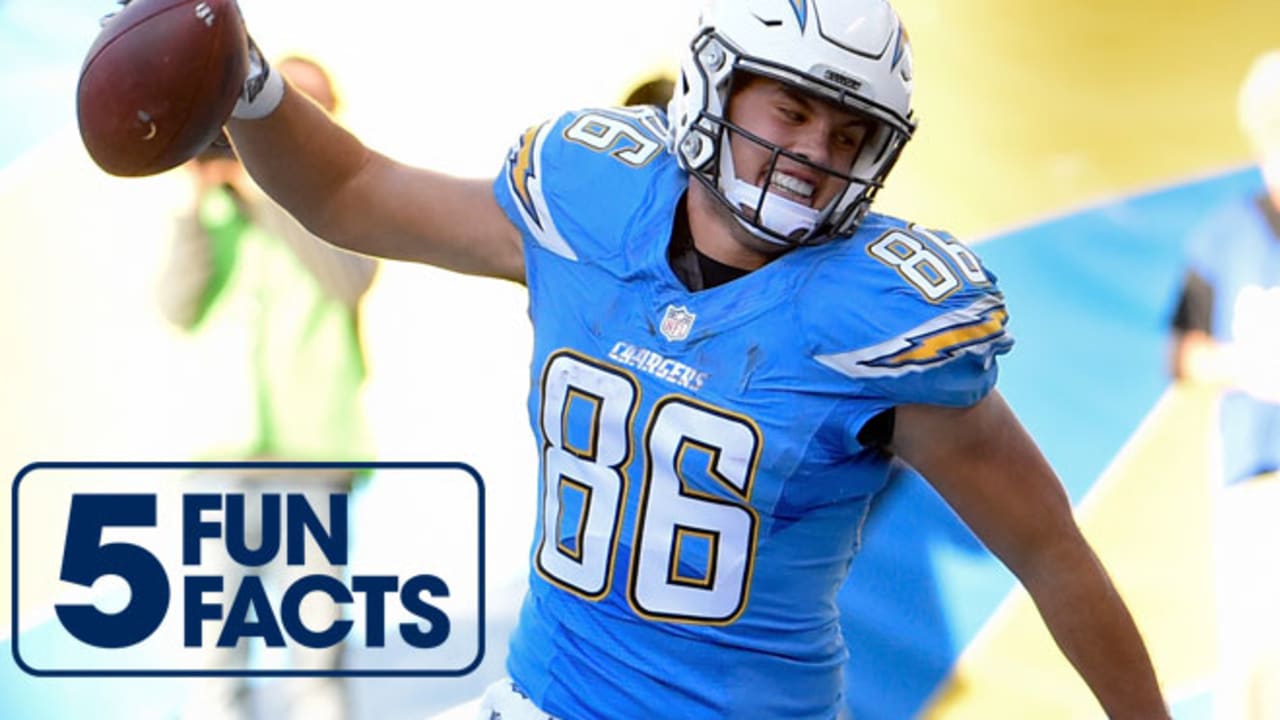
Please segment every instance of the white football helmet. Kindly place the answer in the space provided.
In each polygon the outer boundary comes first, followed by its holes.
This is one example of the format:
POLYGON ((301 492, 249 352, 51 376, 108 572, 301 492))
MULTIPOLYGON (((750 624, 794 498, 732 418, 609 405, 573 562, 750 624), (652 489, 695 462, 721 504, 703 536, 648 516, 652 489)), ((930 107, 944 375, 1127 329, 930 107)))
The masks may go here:
POLYGON ((704 185, 753 235, 783 246, 816 244, 851 234, 867 211, 874 196, 916 127, 911 108, 912 62, 908 36, 898 16, 885 0, 712 0, 701 16, 699 29, 682 63, 682 76, 669 105, 673 150, 682 168, 704 185), (768 77, 871 119, 872 126, 850 171, 822 167, 731 124, 725 115, 730 93, 739 72, 768 77), (730 132, 760 144, 772 152, 775 164, 782 155, 848 181, 848 186, 825 207, 813 209, 768 192, 769 187, 759 188, 738 179, 734 174, 730 132))

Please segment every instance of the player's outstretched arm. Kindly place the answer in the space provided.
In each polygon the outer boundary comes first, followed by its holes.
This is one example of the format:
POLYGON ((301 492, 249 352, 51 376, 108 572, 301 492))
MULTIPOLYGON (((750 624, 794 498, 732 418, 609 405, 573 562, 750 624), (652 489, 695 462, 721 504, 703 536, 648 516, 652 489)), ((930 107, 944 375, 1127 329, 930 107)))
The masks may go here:
POLYGON ((460 272, 524 281, 523 257, 519 232, 497 205, 489 180, 462 179, 402 164, 369 149, 298 90, 286 83, 283 97, 273 111, 259 119, 232 119, 227 126, 238 154, 257 183, 314 234, 340 247, 374 256, 427 263, 460 272))
POLYGON ((1009 567, 1029 592, 1054 639, 1111 718, 1169 718, 1148 653, 1134 621, 1107 574, 1082 535, 1074 519, 1068 496, 1049 464, 1001 396, 994 391, 976 405, 961 409, 909 404, 898 409, 892 450, 924 475, 981 540, 1009 567))

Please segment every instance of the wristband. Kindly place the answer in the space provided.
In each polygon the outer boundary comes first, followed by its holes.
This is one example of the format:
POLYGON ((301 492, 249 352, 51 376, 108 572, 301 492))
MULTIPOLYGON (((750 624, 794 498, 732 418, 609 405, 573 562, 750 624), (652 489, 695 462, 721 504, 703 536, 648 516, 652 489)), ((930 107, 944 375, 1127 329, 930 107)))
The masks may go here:
POLYGON ((251 72, 250 77, 246 80, 244 89, 232 112, 232 118, 251 120, 265 117, 274 111, 281 102, 284 92, 284 81, 279 72, 273 71, 264 61, 261 73, 251 72))

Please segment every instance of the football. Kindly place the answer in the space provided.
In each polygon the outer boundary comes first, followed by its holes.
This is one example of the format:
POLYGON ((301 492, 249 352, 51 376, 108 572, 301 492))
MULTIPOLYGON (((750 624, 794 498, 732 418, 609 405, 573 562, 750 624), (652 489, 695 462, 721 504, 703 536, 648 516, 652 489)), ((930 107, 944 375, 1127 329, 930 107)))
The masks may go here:
POLYGON ((215 139, 234 107, 248 70, 247 38, 236 0, 135 0, 107 20, 86 55, 77 87, 77 118, 82 141, 95 163, 109 174, 130 177, 152 175, 170 169, 197 155, 215 139))

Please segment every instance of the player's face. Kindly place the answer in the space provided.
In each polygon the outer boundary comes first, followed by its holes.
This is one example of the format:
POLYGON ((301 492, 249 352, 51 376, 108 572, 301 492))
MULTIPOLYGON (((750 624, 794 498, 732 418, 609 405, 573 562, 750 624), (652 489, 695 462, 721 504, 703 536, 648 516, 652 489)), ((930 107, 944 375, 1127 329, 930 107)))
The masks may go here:
MULTIPOLYGON (((803 156, 810 162, 848 174, 869 131, 868 121, 863 117, 771 79, 749 75, 733 92, 727 112, 729 121, 745 130, 788 151, 803 156)), ((847 181, 782 155, 773 167, 772 150, 731 131, 730 145, 738 178, 759 187, 768 187, 768 191, 815 209, 824 207, 848 185, 847 181)))

